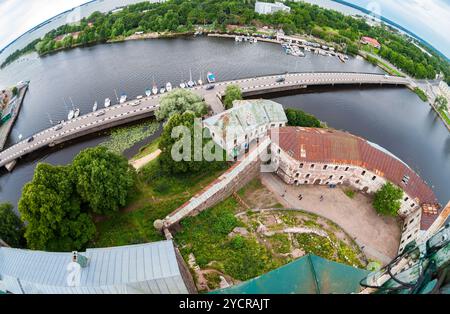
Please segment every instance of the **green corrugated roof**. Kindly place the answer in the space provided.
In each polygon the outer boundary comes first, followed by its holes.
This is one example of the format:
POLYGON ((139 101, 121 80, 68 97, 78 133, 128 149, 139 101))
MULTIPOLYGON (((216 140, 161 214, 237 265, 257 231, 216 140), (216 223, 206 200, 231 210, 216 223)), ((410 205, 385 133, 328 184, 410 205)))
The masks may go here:
POLYGON ((369 274, 369 271, 356 268, 346 265, 327 260, 317 256, 309 254, 301 258, 261 276, 231 287, 210 292, 214 294, 327 294, 334 293, 343 294, 360 292, 360 287, 359 282, 369 274))

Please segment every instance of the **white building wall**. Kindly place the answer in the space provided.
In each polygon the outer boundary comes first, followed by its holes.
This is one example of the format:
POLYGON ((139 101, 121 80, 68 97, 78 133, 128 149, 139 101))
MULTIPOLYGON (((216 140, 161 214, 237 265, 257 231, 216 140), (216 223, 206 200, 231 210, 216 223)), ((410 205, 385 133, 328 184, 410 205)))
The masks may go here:
POLYGON ((405 246, 412 241, 417 239, 421 234, 420 226, 422 211, 419 207, 419 209, 409 214, 404 220, 402 229, 402 233, 400 241, 399 252, 400 254, 404 250, 405 246))
POLYGON ((257 1, 255 4, 255 12, 259 13, 260 14, 271 14, 280 11, 290 12, 290 7, 285 5, 284 4, 279 2, 271 3, 261 2, 257 1))

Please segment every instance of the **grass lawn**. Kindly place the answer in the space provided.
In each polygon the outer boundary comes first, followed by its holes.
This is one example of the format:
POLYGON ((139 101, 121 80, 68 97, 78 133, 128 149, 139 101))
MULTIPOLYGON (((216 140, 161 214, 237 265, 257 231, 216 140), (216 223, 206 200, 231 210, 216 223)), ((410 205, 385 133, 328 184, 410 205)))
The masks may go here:
POLYGON ((443 110, 439 110, 439 111, 443 117, 444 119, 447 123, 448 124, 450 125, 450 118, 447 112, 443 110))
POLYGON ((210 170, 195 174, 181 175, 177 176, 171 175, 162 175, 158 172, 159 162, 155 159, 145 166, 138 176, 136 187, 127 207, 116 213, 104 220, 97 223, 97 235, 96 240, 92 242, 95 247, 103 247, 124 245, 157 241, 164 239, 162 235, 153 228, 153 222, 157 219, 161 219, 180 206, 225 171, 225 168, 217 170, 210 170))
POLYGON ((413 89, 415 90, 414 91, 423 102, 425 102, 429 99, 428 98, 424 91, 418 87, 417 87, 413 89))

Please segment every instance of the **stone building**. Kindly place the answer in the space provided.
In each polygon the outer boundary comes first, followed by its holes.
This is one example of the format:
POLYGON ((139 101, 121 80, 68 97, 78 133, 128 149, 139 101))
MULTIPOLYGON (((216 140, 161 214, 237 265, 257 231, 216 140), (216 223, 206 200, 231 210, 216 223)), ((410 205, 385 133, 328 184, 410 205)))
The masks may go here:
POLYGON ((429 227, 439 214, 439 207, 438 202, 431 188, 410 168, 405 163, 388 151, 377 145, 361 138, 345 132, 326 129, 291 127, 286 127, 271 130, 272 141, 271 145, 272 161, 277 169, 277 173, 287 184, 347 185, 366 193, 374 193, 386 183, 390 182, 400 187, 404 193, 398 215, 404 219, 404 223, 399 251, 403 250, 406 244, 414 240, 429 227))
POLYGON ((272 128, 285 126, 287 122, 287 118, 282 105, 269 100, 259 99, 255 100, 248 100, 234 101, 232 108, 212 117, 208 118, 203 121, 203 126, 208 129, 213 140, 231 156, 235 157, 248 149, 251 142, 266 135, 268 130, 272 128))

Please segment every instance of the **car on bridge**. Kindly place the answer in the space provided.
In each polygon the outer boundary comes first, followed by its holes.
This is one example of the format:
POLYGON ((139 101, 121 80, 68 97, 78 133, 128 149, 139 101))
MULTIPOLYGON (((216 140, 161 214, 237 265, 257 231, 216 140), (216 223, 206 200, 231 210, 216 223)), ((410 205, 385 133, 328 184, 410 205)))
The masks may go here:
POLYGON ((214 84, 210 84, 206 86, 205 89, 207 90, 211 90, 215 88, 215 85, 214 84))
POLYGON ((283 77, 278 77, 276 80, 277 83, 280 83, 285 81, 285 78, 283 77))
POLYGON ((34 140, 34 136, 32 136, 27 139, 27 143, 29 143, 33 141, 34 140))

